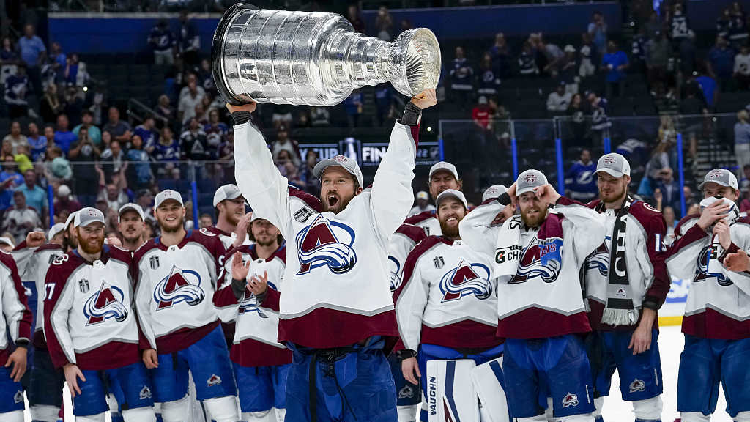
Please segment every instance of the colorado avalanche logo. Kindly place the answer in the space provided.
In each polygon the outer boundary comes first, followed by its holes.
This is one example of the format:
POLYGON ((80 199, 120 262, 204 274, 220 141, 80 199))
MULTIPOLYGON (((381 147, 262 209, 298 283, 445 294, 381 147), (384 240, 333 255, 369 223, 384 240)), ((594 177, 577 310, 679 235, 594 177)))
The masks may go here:
POLYGON ((299 275, 305 274, 318 267, 326 266, 335 274, 342 274, 351 270, 357 262, 356 252, 352 248, 355 236, 353 229, 342 223, 328 220, 320 214, 314 221, 297 235, 296 240, 300 265, 299 275))
POLYGON ((534 278, 539 277, 546 283, 552 283, 557 279, 562 267, 562 239, 558 238, 547 239, 537 245, 532 242, 532 246, 526 247, 522 252, 521 256, 523 257, 516 273, 509 282, 509 284, 520 284, 534 278))
POLYGON ((459 265, 444 275, 439 282, 439 288, 443 294, 443 298, 441 302, 445 302, 459 299, 464 296, 473 295, 480 300, 487 299, 492 293, 492 286, 489 280, 490 272, 488 267, 482 264, 468 263, 462 260, 459 265))
POLYGON ((400 274, 400 269, 401 265, 396 258, 392 256, 387 256, 390 263, 389 267, 390 267, 389 275, 390 279, 391 292, 395 292, 398 288, 402 282, 400 274))
POLYGON ((122 290, 115 286, 110 286, 103 282, 102 285, 98 291, 87 299, 84 305, 83 310, 84 315, 87 319, 87 325, 96 325, 108 319, 114 319, 118 322, 122 322, 127 318, 128 310, 124 303, 124 295, 122 290))
MULTIPOLYGON (((733 284, 733 282, 721 272, 715 273, 709 273, 709 262, 715 252, 711 246, 706 246, 701 251, 698 257, 698 267, 694 278, 694 282, 699 282, 709 278, 715 277, 719 285, 724 286, 729 286, 733 284)), ((713 256, 713 260, 719 257, 713 256)))
POLYGON ((156 285, 153 297, 155 303, 157 304, 156 309, 158 311, 166 308, 170 308, 177 303, 185 302, 190 306, 195 306, 199 304, 204 300, 205 296, 204 290, 200 287, 201 283, 201 278, 199 274, 192 270, 183 270, 173 266, 169 274, 160 281, 156 285))
POLYGON ((595 270, 599 272, 601 276, 606 277, 608 276, 608 269, 610 257, 609 251, 607 250, 606 246, 602 245, 594 252, 587 257, 585 264, 585 271, 588 272, 592 270, 595 270))
MULTIPOLYGON (((246 291, 245 297, 240 301, 239 306, 239 314, 241 315, 246 313, 257 312, 259 317, 265 319, 269 317, 266 314, 262 309, 259 304, 256 296, 248 291, 246 291)), ((268 283, 269 288, 273 288, 274 290, 278 290, 276 286, 273 283, 269 282, 268 283)))

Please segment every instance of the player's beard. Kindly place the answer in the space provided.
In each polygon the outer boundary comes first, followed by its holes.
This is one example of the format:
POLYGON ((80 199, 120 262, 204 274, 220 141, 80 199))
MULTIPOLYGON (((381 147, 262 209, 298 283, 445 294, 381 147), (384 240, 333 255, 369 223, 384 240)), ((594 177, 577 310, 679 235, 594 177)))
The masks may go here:
POLYGON ((231 225, 235 227, 237 226, 243 214, 239 213, 239 214, 232 213, 228 213, 227 216, 226 221, 231 225))
POLYGON ((535 228, 540 226, 545 219, 547 215, 546 209, 544 211, 539 207, 533 207, 525 211, 521 210, 521 218, 525 226, 529 228, 535 228), (533 216, 529 216, 527 212, 536 211, 538 212, 533 216))
POLYGON ((256 244, 260 246, 265 247, 271 246, 277 241, 277 237, 269 234, 264 233, 264 234, 260 236, 256 236, 256 244))
POLYGON ((104 241, 104 237, 93 239, 88 241, 79 243, 80 248, 87 254, 95 254, 101 252, 103 247, 104 241))
POLYGON ((347 198, 342 197, 340 193, 337 192, 327 193, 325 198, 323 198, 324 211, 329 212, 338 213, 344 210, 348 205, 354 196, 347 198))
POLYGON ((599 196, 602 202, 606 204, 613 203, 618 201, 624 198, 627 194, 627 189, 626 187, 616 192, 614 191, 606 193, 599 189, 599 196))
POLYGON ((64 234, 63 243, 63 250, 67 250, 69 248, 70 250, 74 250, 78 247, 78 243, 77 238, 75 235, 70 235, 69 233, 65 233, 67 234, 64 234))
POLYGON ((459 237, 459 230, 458 225, 453 226, 447 223, 447 221, 443 221, 439 220, 439 224, 441 228, 442 234, 444 236, 450 238, 454 238, 459 237))
POLYGON ((166 219, 164 220, 159 219, 158 223, 162 232, 167 233, 176 233, 180 231, 184 226, 184 217, 181 216, 176 218, 176 220, 170 223, 167 222, 166 219), (167 224, 172 224, 172 226, 167 226, 167 224))

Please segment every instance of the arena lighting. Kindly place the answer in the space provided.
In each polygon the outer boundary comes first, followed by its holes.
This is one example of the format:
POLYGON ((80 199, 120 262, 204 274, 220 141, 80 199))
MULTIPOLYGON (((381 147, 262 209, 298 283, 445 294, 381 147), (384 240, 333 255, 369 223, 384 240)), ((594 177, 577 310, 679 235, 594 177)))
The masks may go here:
POLYGON ((431 132, 432 130, 431 126, 428 126, 427 129, 428 132, 431 132))
POLYGON ((83 92, 87 92, 88 91, 88 87, 87 86, 83 86, 82 89, 83 92))

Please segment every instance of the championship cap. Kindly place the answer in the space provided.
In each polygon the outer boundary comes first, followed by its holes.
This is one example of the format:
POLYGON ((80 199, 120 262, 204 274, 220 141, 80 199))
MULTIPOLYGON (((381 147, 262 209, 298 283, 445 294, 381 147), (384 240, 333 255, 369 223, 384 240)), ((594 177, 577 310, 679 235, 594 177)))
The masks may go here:
POLYGON ((449 198, 455 198, 459 200, 463 204, 466 209, 468 209, 468 203, 463 193, 460 191, 452 189, 447 189, 439 194, 436 200, 436 204, 439 206, 442 200, 449 198))
POLYGON ((428 179, 432 178, 433 174, 439 171, 447 171, 451 173, 458 181, 459 177, 456 167, 452 164, 444 161, 440 161, 435 164, 431 167, 429 172, 428 179))
POLYGON ((65 223, 55 223, 50 229, 47 235, 48 241, 51 241, 54 236, 61 232, 65 229, 66 225, 65 223))
POLYGON ((156 195, 155 200, 155 204, 154 208, 158 208, 163 202, 168 200, 172 200, 177 201, 182 207, 184 204, 181 195, 177 192, 173 190, 163 190, 156 195))
POLYGON ((599 158, 597 165, 596 172, 603 171, 616 178, 619 178, 625 176, 630 176, 631 170, 629 163, 625 157, 617 153, 609 153, 599 158))
POLYGON ((238 198, 242 196, 240 189, 234 184, 227 184, 219 187, 215 193, 213 200, 213 206, 215 207, 221 202, 225 200, 232 200, 238 198))
POLYGON ((71 191, 69 187, 66 185, 60 185, 58 189, 58 195, 62 197, 66 197, 71 195, 71 191))
POLYGON ((728 170, 724 169, 715 169, 708 172, 704 178, 704 182, 699 185, 699 189, 703 189, 706 183, 712 182, 718 184, 722 186, 726 186, 731 188, 737 190, 739 186, 738 181, 736 177, 733 173, 728 170))
POLYGON ((429 198, 428 193, 424 191, 419 191, 416 195, 416 199, 419 200, 428 200, 429 198))
POLYGON ((326 169, 331 166, 339 166, 344 168, 348 172, 354 176, 360 187, 363 187, 363 175, 356 161, 349 158, 343 155, 336 155, 335 157, 328 159, 322 160, 316 164, 313 170, 313 173, 316 178, 320 178, 326 169))
POLYGON ((69 228, 70 225, 74 220, 78 211, 77 211, 70 214, 69 215, 64 225, 64 230, 69 228))
POLYGON ((538 187, 543 186, 548 184, 547 178, 541 171, 534 169, 529 169, 520 174, 516 182, 516 196, 520 196, 527 192, 534 191, 538 187))
POLYGON ((507 192, 507 188, 503 185, 493 185, 485 190, 482 197, 483 202, 489 199, 496 198, 507 192))
POLYGON ((133 203, 127 203, 122 206, 118 211, 118 222, 120 222, 122 214, 127 211, 135 211, 139 215, 141 219, 145 222, 145 214, 141 206, 137 204, 133 203))
POLYGON ((7 245, 13 247, 15 247, 12 240, 8 237, 5 236, 1 237, 0 238, 0 245, 7 245))
POLYGON ((95 208, 91 207, 87 207, 82 209, 77 212, 74 222, 74 227, 84 227, 96 222, 100 222, 105 225, 105 219, 103 213, 99 210, 95 208))

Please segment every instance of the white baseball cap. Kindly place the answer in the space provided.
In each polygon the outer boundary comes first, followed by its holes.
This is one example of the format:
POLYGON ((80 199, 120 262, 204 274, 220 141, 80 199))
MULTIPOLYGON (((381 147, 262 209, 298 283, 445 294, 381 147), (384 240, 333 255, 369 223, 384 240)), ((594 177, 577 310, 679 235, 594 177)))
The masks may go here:
POLYGON ((439 194, 436 200, 436 204, 439 206, 442 200, 449 198, 454 198, 458 199, 462 204, 463 202, 464 207, 468 209, 468 203, 463 193, 460 191, 452 189, 447 189, 439 194))
POLYGON ((70 189, 67 185, 60 185, 58 189, 58 195, 61 196, 68 196, 71 194, 71 190, 70 189))
POLYGON ((54 236, 61 232, 65 230, 66 224, 64 223, 55 223, 50 229, 47 235, 48 242, 49 241, 51 241, 54 236))
POLYGON ((171 200, 177 201, 181 206, 184 206, 183 200, 179 192, 172 190, 163 190, 156 195, 155 200, 155 204, 154 208, 158 208, 164 201, 171 200))
POLYGON ((740 187, 739 186, 736 176, 728 170, 724 169, 714 169, 709 171, 704 178, 704 181, 699 185, 699 189, 703 189, 704 185, 710 182, 716 183, 722 186, 726 186, 736 190, 740 187))
POLYGON ((419 200, 428 200, 429 198, 428 193, 424 191, 419 191, 416 195, 416 199, 419 200))
POLYGON ((232 184, 228 184, 220 187, 216 190, 213 200, 213 206, 215 207, 221 202, 225 200, 231 200, 236 199, 242 196, 242 192, 240 190, 236 185, 232 184))
POLYGON ((74 211, 76 212, 71 213, 66 220, 65 224, 64 225, 64 230, 69 228, 70 225, 74 220, 78 211, 74 211))
POLYGON ((452 163, 441 161, 436 163, 431 167, 428 175, 428 179, 432 178, 433 174, 439 171, 448 171, 453 175, 456 180, 459 180, 459 176, 456 167, 452 163))
POLYGON ((521 173, 518 177, 516 183, 516 196, 520 196, 527 192, 533 191, 537 188, 548 184, 547 178, 541 171, 534 169, 530 169, 521 173))
POLYGON ((99 210, 95 208, 91 207, 87 207, 78 211, 75 218, 74 223, 74 227, 84 227, 96 222, 99 222, 106 225, 105 220, 103 213, 99 210))
POLYGON ((346 171, 353 175, 357 181, 360 187, 363 187, 363 175, 359 166, 356 161, 343 155, 336 155, 335 157, 328 159, 322 160, 316 164, 313 170, 313 174, 316 178, 320 178, 323 173, 328 167, 335 166, 343 167, 346 171))
POLYGON ((503 185, 493 185, 485 190, 482 197, 483 202, 489 200, 487 199, 496 198, 507 192, 507 188, 503 185))
POLYGON ((4 244, 13 247, 15 247, 12 240, 9 237, 3 236, 1 237, 0 238, 0 245, 4 244))
POLYGON ((141 206, 137 204, 133 203, 127 203, 122 206, 118 211, 118 222, 120 222, 122 214, 127 211, 135 211, 141 217, 142 221, 145 221, 145 214, 141 206))
POLYGON ((596 173, 602 171, 616 178, 620 178, 624 176, 630 176, 631 170, 629 163, 625 157, 617 153, 609 153, 599 158, 597 165, 596 173))

